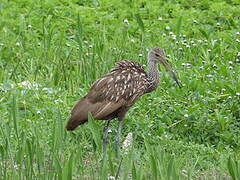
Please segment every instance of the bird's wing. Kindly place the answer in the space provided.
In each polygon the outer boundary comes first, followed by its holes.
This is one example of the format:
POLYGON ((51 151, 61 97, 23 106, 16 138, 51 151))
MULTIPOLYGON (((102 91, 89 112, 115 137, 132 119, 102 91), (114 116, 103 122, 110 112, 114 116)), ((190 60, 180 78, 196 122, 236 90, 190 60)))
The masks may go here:
MULTIPOLYGON (((84 97, 83 99, 79 100, 73 109, 71 113, 71 118, 70 122, 76 121, 75 125, 76 124, 81 124, 87 121, 88 115, 88 113, 92 113, 93 117, 96 119, 103 119, 118 109, 125 103, 123 100, 116 102, 107 101, 95 102, 96 103, 91 102, 91 98, 84 97)), ((73 124, 75 123, 71 123, 69 124, 73 124)))
POLYGON ((135 93, 141 94, 145 90, 147 82, 147 75, 143 69, 138 63, 129 61, 127 60, 123 60, 125 61, 118 62, 116 67, 113 68, 112 71, 96 81, 94 83, 89 92, 87 96, 93 102, 100 102, 104 100, 107 100, 111 102, 117 102, 122 99, 126 101, 130 99, 135 93))
POLYGON ((134 101, 143 94, 145 93, 147 79, 147 75, 141 66, 137 63, 125 60, 118 63, 116 67, 113 68, 111 72, 107 74, 95 82, 91 88, 87 96, 86 96, 89 101, 94 104, 100 104, 96 114, 105 115, 109 112, 111 113, 123 106, 128 104, 130 101, 134 101))

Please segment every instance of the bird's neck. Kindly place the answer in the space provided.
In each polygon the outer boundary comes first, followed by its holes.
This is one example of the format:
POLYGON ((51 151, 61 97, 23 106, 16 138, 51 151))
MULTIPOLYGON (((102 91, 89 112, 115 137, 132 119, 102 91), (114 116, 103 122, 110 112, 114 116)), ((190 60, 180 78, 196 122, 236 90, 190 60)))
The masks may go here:
POLYGON ((153 61, 153 60, 149 58, 148 63, 148 72, 149 88, 148 87, 149 91, 151 91, 155 90, 160 82, 159 76, 159 72, 158 67, 156 61, 153 61))

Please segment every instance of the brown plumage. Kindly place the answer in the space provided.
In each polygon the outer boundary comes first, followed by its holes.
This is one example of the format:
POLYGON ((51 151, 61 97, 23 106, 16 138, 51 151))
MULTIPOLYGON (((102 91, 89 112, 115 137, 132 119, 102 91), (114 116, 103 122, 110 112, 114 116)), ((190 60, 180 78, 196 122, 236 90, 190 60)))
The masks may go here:
POLYGON ((159 83, 159 74, 157 66, 159 62, 163 64, 167 70, 171 73, 175 81, 180 85, 180 83, 176 77, 175 73, 171 69, 167 62, 165 60, 165 55, 164 51, 160 48, 154 48, 149 54, 148 64, 149 66, 149 71, 150 72, 146 73, 143 67, 139 63, 126 60, 121 61, 117 63, 115 67, 107 74, 101 78, 95 81, 88 94, 77 102, 72 111, 71 116, 67 124, 66 129, 71 131, 75 129, 78 125, 85 123, 88 119, 88 112, 92 113, 94 119, 101 120, 110 120, 116 118, 120 121, 124 119, 126 113, 129 109, 136 101, 139 97, 156 89, 156 88, 159 83))

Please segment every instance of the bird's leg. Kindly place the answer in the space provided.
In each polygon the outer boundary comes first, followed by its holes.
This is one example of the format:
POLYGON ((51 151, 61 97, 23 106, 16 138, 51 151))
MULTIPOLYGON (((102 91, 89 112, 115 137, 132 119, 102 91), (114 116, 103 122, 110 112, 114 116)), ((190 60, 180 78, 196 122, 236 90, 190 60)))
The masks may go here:
POLYGON ((121 138, 120 140, 122 125, 123 121, 121 120, 119 120, 118 123, 117 131, 116 142, 116 154, 119 159, 120 156, 120 144, 121 138))
POLYGON ((103 141, 103 159, 105 159, 107 144, 109 143, 108 136, 108 129, 110 122, 110 120, 106 120, 108 121, 104 124, 106 124, 104 128, 103 141))

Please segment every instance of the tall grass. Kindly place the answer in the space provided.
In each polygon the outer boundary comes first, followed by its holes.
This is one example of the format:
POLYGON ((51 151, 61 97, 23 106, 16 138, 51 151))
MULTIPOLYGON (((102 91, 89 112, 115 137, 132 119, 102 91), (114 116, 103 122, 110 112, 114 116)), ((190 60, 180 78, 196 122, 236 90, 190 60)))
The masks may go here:
POLYGON ((238 1, 204 1, 192 2, 185 0, 177 1, 111 1, 52 1, 12 1, 2 0, 0 6, 0 74, 0 179, 134 179, 138 180, 149 179, 239 179, 239 156, 240 82, 239 53, 240 45, 239 18, 240 10, 238 1), (109 135, 110 140, 105 159, 102 153, 102 139, 104 122, 94 120, 90 117, 88 122, 73 132, 66 132, 64 128, 73 104, 86 94, 92 82, 110 70, 114 63, 122 59, 131 59, 145 65, 148 51, 155 46, 163 47, 168 55, 167 59, 180 78, 184 85, 183 89, 178 88, 164 70, 160 73, 162 82, 156 91, 141 98, 128 113, 123 125, 122 144, 128 133, 133 133, 133 140, 127 152, 122 148, 121 158, 116 157, 114 145, 116 133, 116 121, 111 121, 109 135))

